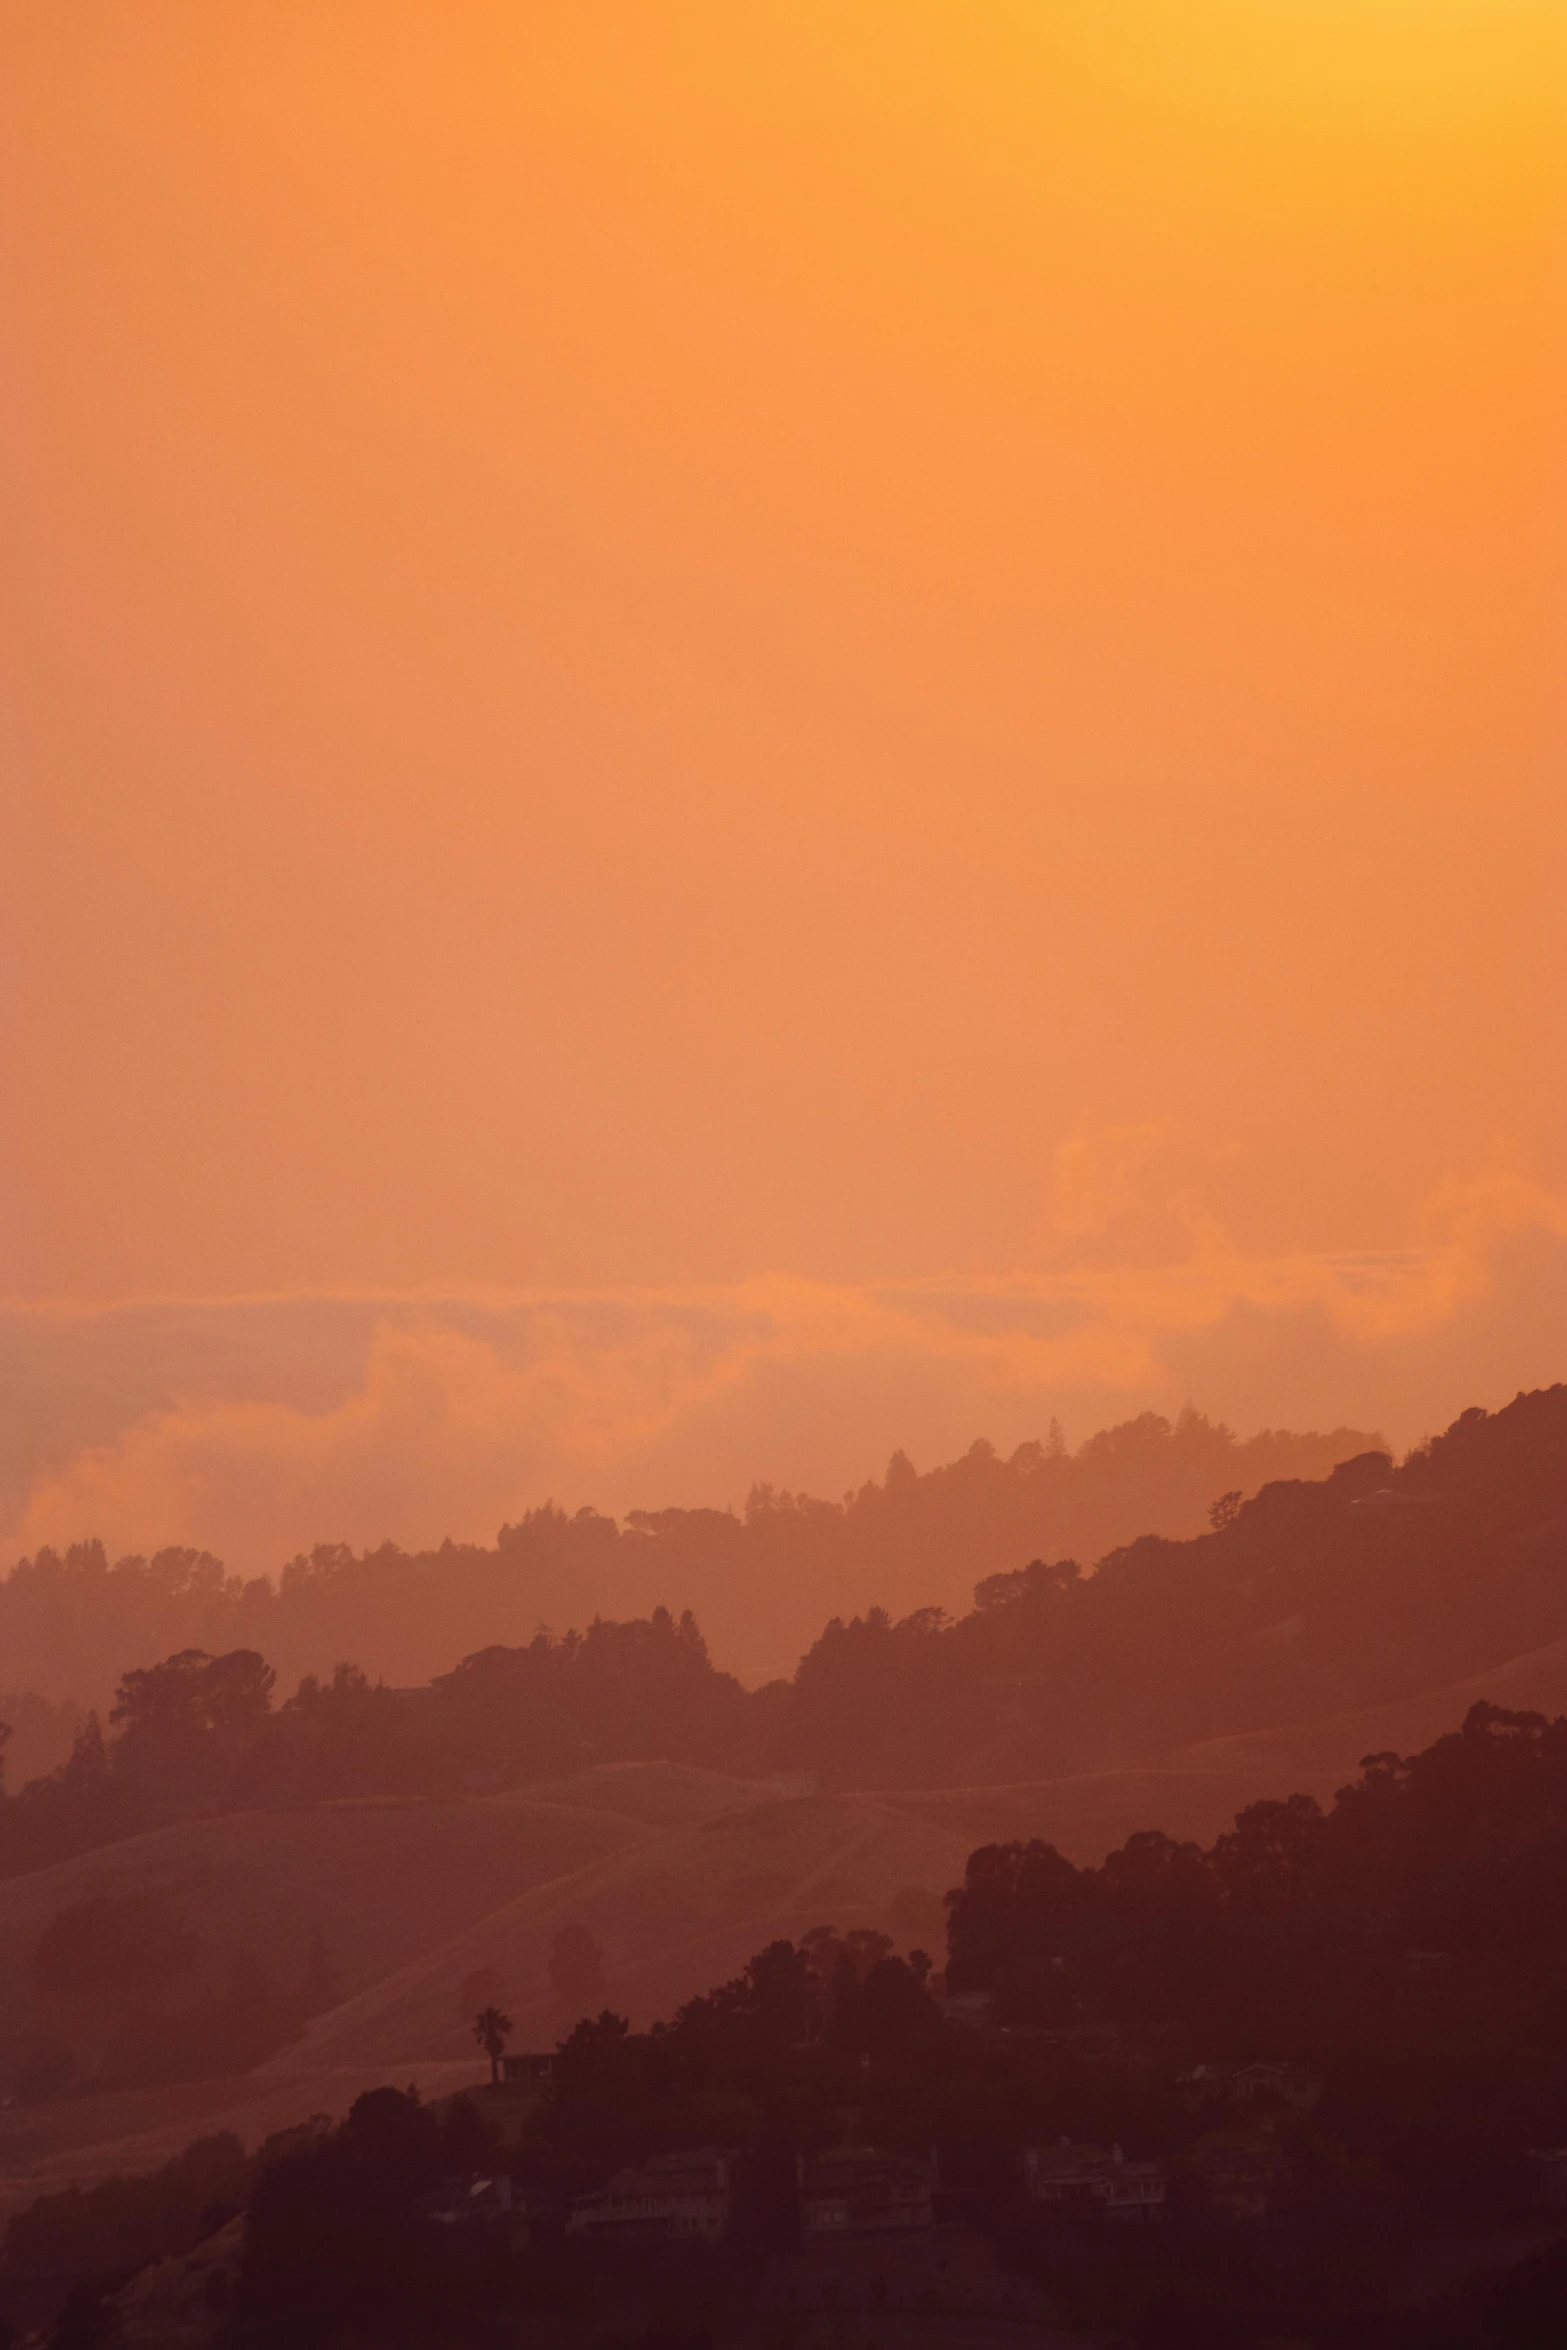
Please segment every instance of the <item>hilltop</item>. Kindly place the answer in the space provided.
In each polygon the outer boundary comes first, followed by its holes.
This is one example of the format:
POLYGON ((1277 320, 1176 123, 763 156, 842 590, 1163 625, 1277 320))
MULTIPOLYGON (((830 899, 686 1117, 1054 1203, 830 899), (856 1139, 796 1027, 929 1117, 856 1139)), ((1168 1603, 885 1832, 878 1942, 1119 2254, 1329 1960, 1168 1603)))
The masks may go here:
POLYGON ((1344 1717, 1361 1719, 1536 1655, 1549 1682, 1553 1644, 1567 1639, 1567 1386, 1524 1395, 1496 1415, 1474 1410, 1398 1465, 1377 1449, 1338 1463, 1325 1478, 1272 1480, 1249 1499, 1233 1488, 1211 1504, 1209 1531, 1181 1542, 1147 1534, 1084 1572, 1076 1560, 1034 1561, 982 1575, 961 1618, 935 1608, 832 1616, 788 1679, 751 1692, 715 1665, 695 1617, 656 1606, 646 1619, 594 1619, 584 1631, 483 1646, 421 1688, 390 1688, 347 1664, 275 1706, 275 1672, 261 1650, 188 1651, 123 1676, 106 1743, 91 1725, 68 1766, 0 1807, 0 1866, 11 1874, 190 1815, 375 1796, 443 1798, 536 1785, 599 1764, 664 1761, 749 1782, 788 1772, 835 1790, 1020 1785, 1166 1767, 1186 1749, 1344 1717))

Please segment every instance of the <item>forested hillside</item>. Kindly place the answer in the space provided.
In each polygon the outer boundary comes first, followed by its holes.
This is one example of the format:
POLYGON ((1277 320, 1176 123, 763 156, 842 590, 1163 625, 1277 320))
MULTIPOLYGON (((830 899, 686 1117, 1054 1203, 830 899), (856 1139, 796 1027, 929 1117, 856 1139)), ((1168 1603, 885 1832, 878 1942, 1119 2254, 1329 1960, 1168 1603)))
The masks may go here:
POLYGON ((1041 1555, 1094 1561, 1115 1545, 1149 1532, 1178 1537, 1199 1532, 1216 1495, 1286 1477, 1318 1477, 1374 1440, 1347 1428, 1321 1435, 1266 1431, 1247 1441, 1189 1411, 1174 1423, 1149 1413, 1068 1450, 1057 1432, 1002 1459, 982 1441, 956 1462, 921 1475, 898 1453, 885 1476, 834 1502, 755 1487, 743 1514, 712 1508, 632 1512, 623 1525, 587 1507, 570 1516, 549 1505, 502 1529, 494 1547, 445 1543, 438 1551, 407 1553, 390 1543, 364 1555, 330 1544, 286 1564, 277 1580, 231 1576, 216 1557, 179 1547, 111 1563, 95 1541, 22 1560, 0 1586, 0 1687, 105 1708, 122 1672, 187 1647, 262 1650, 288 1687, 309 1671, 325 1676, 345 1657, 395 1686, 424 1682, 484 1645, 528 1642, 539 1628, 692 1609, 720 1661, 748 1682, 787 1673, 828 1618, 882 1604, 898 1616, 927 1605, 964 1608, 978 1579, 1041 1555))
POLYGON ((841 1787, 937 1786, 1039 1779, 1167 1754, 1191 1741, 1284 1724, 1439 1687, 1567 1636, 1567 1386, 1524 1395, 1495 1416, 1475 1409, 1396 1468, 1385 1453, 1365 1453, 1317 1481, 1273 1481, 1250 1501, 1221 1496, 1210 1532, 1184 1543, 1149 1537, 1113 1553, 1090 1575, 1069 1561, 991 1573, 978 1580, 973 1609, 955 1622, 933 1609, 832 1619, 787 1680, 750 1692, 714 1666, 694 1617, 669 1613, 479 1650, 420 1689, 388 1688, 348 1664, 274 1705, 275 1674, 260 1650, 188 1651, 124 1674, 105 1736, 94 1719, 62 1770, 21 1790, 0 1809, 0 1864, 11 1872, 190 1814, 342 1796, 456 1794, 517 1786, 594 1763, 662 1757, 747 1776, 792 1771, 841 1787))

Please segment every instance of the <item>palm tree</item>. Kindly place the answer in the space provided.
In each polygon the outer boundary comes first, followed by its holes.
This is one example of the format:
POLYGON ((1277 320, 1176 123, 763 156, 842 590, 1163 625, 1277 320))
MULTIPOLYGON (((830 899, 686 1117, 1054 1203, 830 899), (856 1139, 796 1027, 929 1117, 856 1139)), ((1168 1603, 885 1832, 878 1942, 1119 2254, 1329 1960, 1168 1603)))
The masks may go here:
POLYGON ((491 2004, 480 2011, 473 2023, 473 2036, 489 2057, 492 2069, 492 2085, 498 2084, 500 2077, 500 2062, 507 2039, 513 2029, 512 2020, 491 2004))

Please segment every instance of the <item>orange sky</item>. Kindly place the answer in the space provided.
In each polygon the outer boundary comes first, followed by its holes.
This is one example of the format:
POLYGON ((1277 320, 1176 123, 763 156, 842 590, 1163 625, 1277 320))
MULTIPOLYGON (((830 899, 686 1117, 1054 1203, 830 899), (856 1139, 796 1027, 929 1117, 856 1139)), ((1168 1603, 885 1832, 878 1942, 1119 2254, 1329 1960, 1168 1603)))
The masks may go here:
MULTIPOLYGON (((1363 1346, 1387 1337, 1341 1310, 1339 1258, 1464 1245, 1472 1298, 1495 1233, 1564 1231, 1562 617, 1567 19, 1556 0, 837 0, 465 2, 461 0, 4 0, 0 7, 4 851, 0 1289, 15 1305, 413 1292, 750 1298, 758 1281, 805 1283, 839 1315, 874 1282, 1101 1283, 1078 1320, 1167 1331, 1171 1278, 1198 1263, 1225 1313, 1310 1301, 1363 1346)), ((1023 1421, 1061 1390, 1141 1399, 1191 1376, 1109 1351, 1005 1371, 1023 1421)), ((1526 1281, 1476 1358, 1452 1358, 1452 1406, 1542 1375, 1526 1281)), ((1284 1406, 1245 1385, 1243 1349, 1202 1375, 1242 1423, 1284 1406)), ((1443 1320, 1430 1287, 1390 1310, 1401 1338, 1443 1320)), ((907 1345, 883 1330, 865 1353, 866 1392, 907 1345)), ((833 1441, 883 1430, 835 1402, 833 1441)), ((983 1421, 990 1369, 953 1411, 983 1421)))

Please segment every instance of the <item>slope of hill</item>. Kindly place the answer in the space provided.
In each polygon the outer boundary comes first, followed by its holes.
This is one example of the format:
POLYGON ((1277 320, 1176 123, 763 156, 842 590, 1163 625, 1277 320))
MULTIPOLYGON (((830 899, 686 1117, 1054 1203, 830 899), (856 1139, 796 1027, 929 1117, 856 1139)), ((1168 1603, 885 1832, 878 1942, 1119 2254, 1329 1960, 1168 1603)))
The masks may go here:
POLYGON ((328 1804, 288 1811, 243 1813, 166 1828, 0 1884, 0 1997, 8 2036, 30 2028, 59 2004, 40 1998, 28 1965, 42 1931, 59 1912, 97 1896, 165 1895, 183 1923, 219 1952, 253 1954, 280 1982, 300 1979, 319 1933, 344 1988, 364 1987, 520 1888, 572 1870, 646 1833, 642 1824, 608 1809, 543 1801, 532 1793, 465 1802, 328 1804))
MULTIPOLYGON (((609 2000, 641 2025, 733 1970, 762 1942, 825 1922, 887 1926, 903 1947, 916 1937, 904 1923, 926 1898, 921 1938, 936 1940, 939 1895, 959 1881, 967 1855, 978 1843, 1042 1836, 1079 1864, 1095 1862, 1143 1827, 1207 1844, 1258 1796, 1305 1792, 1327 1804, 1366 1754, 1392 1744, 1411 1752, 1457 1724, 1478 1699, 1528 1710, 1567 1711, 1567 1640, 1391 1707, 1352 1712, 1263 1738, 1213 1741, 1183 1750, 1161 1766, 1086 1773, 1008 1786, 783 1797, 753 1788, 745 1800, 698 1821, 660 1803, 660 1828, 518 1895, 318 2021, 299 2050, 273 2061, 279 2067, 308 2058, 328 2066, 456 2059, 461 2049, 460 1982, 479 1965, 495 1968, 523 2039, 547 2044, 563 2017, 545 1976, 550 1938, 563 1923, 586 1923, 607 1950, 609 2000)), ((593 1800, 655 1800, 662 1773, 633 1770, 592 1775, 593 1800)), ((683 1803, 693 1802, 700 1774, 685 1775, 683 1803)))
POLYGON ((901 1946, 941 1947, 941 1900, 978 1844, 1042 1837, 1079 1865, 1095 1862, 1144 1827, 1209 1844, 1251 1800, 1301 1791, 1328 1803, 1364 1754, 1394 1744, 1408 1752, 1455 1725, 1478 1697, 1528 1710, 1567 1711, 1567 1640, 1386 1708, 1351 1711, 1283 1732, 1203 1743, 1157 1764, 1000 1785, 819 1795, 668 1765, 603 1767, 525 1794, 436 1803, 340 1805, 208 1820, 140 1839, 0 1886, 0 1992, 12 2016, 36 2015, 26 1958, 56 1908, 106 1889, 161 1889, 202 1935, 284 1966, 303 1955, 315 1920, 338 1944, 347 1997, 274 2058, 243 2077, 58 2100, 0 2111, 0 2212, 58 2185, 158 2166, 198 2133, 231 2128, 249 2145, 316 2110, 339 2115, 366 2086, 413 2078, 432 2096, 484 2077, 469 2040, 464 1987, 479 1969, 492 1970, 520 2046, 550 2046, 573 2019, 549 1985, 549 1949, 562 1925, 587 1925, 606 1953, 605 1999, 642 2026, 737 1970, 765 1941, 822 1924, 880 1926, 901 1946))
MULTIPOLYGON (((255 2074, 153 2089, 64 2098, 41 2107, 0 2109, 0 2224, 40 2195, 110 2177, 152 2172, 200 2136, 232 2131, 248 2149, 319 2112, 339 2120, 358 2096, 387 2082, 384 2066, 353 2070, 255 2074)), ((459 2062, 418 2067, 421 2094, 433 2098, 471 2087, 489 2078, 483 2060, 472 2056, 459 2062)))
POLYGON ((1483 1700, 1514 1711, 1538 1713, 1552 1720, 1567 1713, 1567 1639, 1560 1639, 1460 1680, 1408 1697, 1277 1729, 1196 1743, 1180 1751, 1179 1763, 1199 1772, 1211 1771, 1253 1784, 1316 1790, 1309 1784, 1326 1775, 1341 1785, 1367 1755, 1383 1752, 1414 1753, 1463 1720, 1472 1705, 1483 1700))
POLYGON ((314 2023, 301 2046, 274 2061, 290 2065, 307 2056, 328 2066, 451 2058, 460 2054, 465 2030, 459 1987, 479 1967, 494 1968, 522 2044, 548 2045, 569 2018, 548 1983, 548 1958, 554 1933, 572 1923, 589 1927, 606 1954, 605 1999, 640 2027, 737 1970, 762 1943, 821 1925, 883 1924, 900 1893, 931 1895, 931 1924, 940 1931, 939 1895, 960 1879, 969 1844, 959 1832, 868 1798, 850 1795, 779 1797, 758 1789, 750 1801, 705 1821, 666 1829, 590 1861, 573 1873, 531 1888, 314 2023))
POLYGON ((1379 1452, 1342 1464, 1324 1481, 1275 1481, 1246 1503, 1233 1495, 1209 1534, 1179 1543, 1148 1537, 1112 1554, 1087 1578, 1068 1562, 985 1579, 972 1612, 954 1625, 920 1616, 895 1625, 883 1614, 829 1626, 800 1664, 773 1728, 772 1757, 848 1786, 1017 1782, 1165 1763, 1191 1745, 1388 1705, 1445 1687, 1567 1637, 1567 1385, 1523 1396, 1494 1416, 1473 1410, 1399 1467, 1379 1452))
MULTIPOLYGON (((380 2080, 417 2078, 430 2095, 483 2076, 469 2037, 464 1985, 479 1968, 493 1970, 519 2046, 549 2046, 573 2018, 549 1985, 550 1945, 562 1925, 587 1925, 605 1951, 605 1998, 640 2026, 732 1973, 765 1941, 823 1924, 875 1926, 941 1951, 941 1894, 958 1882, 975 1843, 1038 1833, 1087 1858, 1168 1810, 1174 1791, 1153 1772, 926 1796, 797 1793, 663 1764, 601 1769, 529 1793, 453 1803, 338 1805, 190 1822, 0 1886, 0 1995, 16 2029, 40 2020, 27 1960, 57 1910, 101 1892, 160 1890, 187 1924, 216 1945, 252 1950, 281 1972, 302 1963, 317 1926, 339 1956, 347 1997, 268 2063, 242 2078, 70 2098, 0 2112, 0 2200, 9 2208, 52 2185, 157 2165, 198 2132, 231 2127, 248 2143, 315 2110, 339 2113, 359 2090, 380 2080)), ((1216 1771, 1185 1791, 1191 1833, 1222 1825, 1250 1788, 1216 1771)))
MULTIPOLYGON (((182 1922, 218 1951, 251 1953, 281 1978, 299 1974, 317 1931, 325 1937, 348 1997, 340 2013, 349 2017, 364 1997, 534 1889, 549 1915, 548 1887, 590 1883, 613 1863, 753 1801, 774 1802, 774 1792, 676 1765, 590 1772, 559 1786, 459 1801, 339 1804, 211 1818, 148 1834, 0 1885, 0 2007, 7 2041, 21 2042, 39 2028, 71 2034, 94 2026, 63 2002, 40 1999, 28 1964, 43 1930, 62 1910, 100 1895, 163 1894, 182 1922)), ((387 2076, 388 2044, 374 2044, 358 2063, 330 2048, 295 2042, 270 2066, 242 2077, 67 2097, 0 2108, 0 2209, 10 2210, 51 2186, 158 2165, 198 2133, 232 2128, 249 2144, 318 2110, 335 2114, 387 2076)), ((398 2058, 412 2052, 429 2095, 488 2076, 468 2034, 461 1984, 483 1953, 448 1982, 436 1963, 429 1970, 448 2001, 437 2029, 433 2011, 422 2042, 397 2047, 398 2058)))

